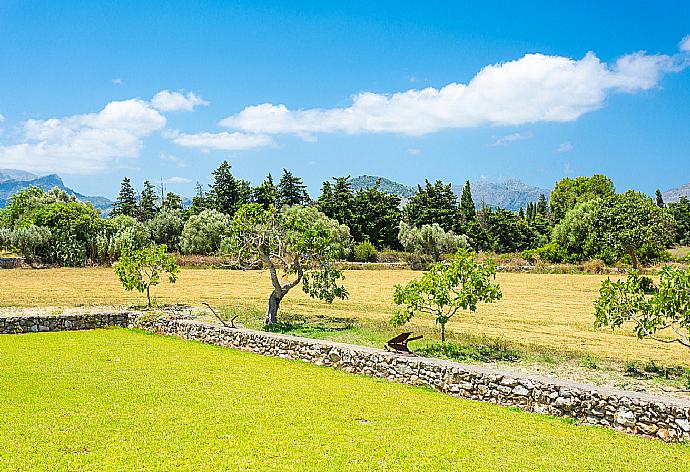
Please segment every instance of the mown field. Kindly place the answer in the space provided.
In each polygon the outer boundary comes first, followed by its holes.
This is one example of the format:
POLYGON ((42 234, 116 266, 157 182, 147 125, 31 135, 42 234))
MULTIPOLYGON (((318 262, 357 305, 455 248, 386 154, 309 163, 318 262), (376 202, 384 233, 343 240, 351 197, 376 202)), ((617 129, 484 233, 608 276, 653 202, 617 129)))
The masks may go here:
MULTIPOLYGON (((663 344, 649 340, 640 341, 629 332, 593 329, 593 306, 602 276, 585 275, 498 273, 497 280, 503 289, 503 299, 492 305, 481 305, 475 314, 465 313, 448 323, 451 332, 500 338, 523 345, 560 351, 588 353, 601 358, 653 360, 667 365, 690 364, 690 356, 686 349, 677 345, 663 344)), ((0 306, 62 306, 142 303, 144 297, 135 292, 124 291, 110 268, 63 268, 39 270, 0 270, 0 306)), ((335 302, 331 305, 308 298, 298 287, 288 295, 281 306, 281 311, 309 316, 318 315, 375 324, 385 330, 393 308, 391 297, 393 286, 419 276, 421 272, 390 270, 372 271, 347 271, 345 282, 350 294, 349 300, 335 302)), ((197 304, 208 302, 215 306, 244 311, 263 311, 270 289, 268 273, 260 271, 235 271, 204 269, 183 269, 175 285, 163 284, 154 291, 159 302, 197 304)), ((411 326, 431 334, 433 321, 418 317, 411 326)))
POLYGON ((563 420, 455 398, 423 388, 410 387, 301 363, 120 329, 0 336, 0 470, 483 470, 687 470, 688 446, 634 437, 601 428, 578 426, 563 420))

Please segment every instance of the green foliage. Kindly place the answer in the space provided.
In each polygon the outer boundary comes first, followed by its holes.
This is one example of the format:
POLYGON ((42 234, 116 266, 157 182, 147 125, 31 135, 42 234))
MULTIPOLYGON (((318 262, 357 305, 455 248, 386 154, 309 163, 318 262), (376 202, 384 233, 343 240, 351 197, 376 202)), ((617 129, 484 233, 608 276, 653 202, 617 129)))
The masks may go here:
POLYGON ((180 239, 180 247, 185 254, 213 254, 218 252, 220 248, 222 239, 227 233, 229 229, 229 217, 218 211, 212 210, 204 210, 197 215, 192 215, 185 224, 180 239))
POLYGON ((589 259, 599 252, 599 249, 594 242, 594 235, 593 230, 598 213, 602 203, 602 199, 595 198, 587 201, 578 203, 571 209, 564 216, 554 228, 552 234, 552 240, 567 253, 566 260, 574 262, 589 259))
POLYGON ((593 224, 593 240, 596 245, 613 250, 620 256, 626 254, 630 257, 633 268, 637 268, 641 255, 652 254, 658 254, 663 251, 664 247, 672 243, 675 237, 675 223, 672 216, 668 210, 658 207, 651 198, 639 192, 630 190, 622 194, 603 200, 597 211, 593 224), (639 252, 645 247, 645 252, 639 252))
POLYGON ((156 205, 156 201, 155 188, 150 181, 146 180, 144 182, 144 187, 141 193, 140 202, 138 212, 138 219, 144 222, 153 218, 157 210, 156 205))
POLYGON ((264 181, 256 188, 252 189, 252 202, 259 204, 266 208, 272 205, 276 205, 278 197, 278 189, 273 181, 272 175, 269 173, 264 181))
POLYGON ((377 251, 374 245, 368 241, 364 241, 355 245, 353 250, 354 256, 355 261, 364 262, 375 262, 377 255, 377 251))
POLYGON ((278 206, 305 205, 310 202, 310 198, 307 192, 306 187, 301 178, 297 177, 288 170, 283 168, 283 174, 281 177, 278 187, 278 206))
POLYGON ((115 265, 114 270, 125 290, 136 290, 141 293, 146 292, 147 298, 147 307, 151 306, 150 288, 160 283, 162 276, 167 274, 170 283, 174 283, 177 279, 178 269, 174 256, 167 253, 167 247, 163 245, 157 246, 153 245, 134 251, 125 251, 120 259, 115 265))
POLYGON ((433 185, 426 179, 424 188, 419 184, 417 193, 408 202, 404 209, 405 222, 414 227, 420 227, 424 225, 431 225, 435 223, 439 225, 446 231, 459 230, 460 221, 459 220, 457 198, 451 187, 451 184, 445 184, 440 181, 436 181, 433 185))
POLYGON ((676 242, 677 242, 683 245, 690 245, 690 200, 685 196, 681 196, 679 202, 675 203, 669 203, 668 207, 677 224, 677 233, 676 242))
POLYGON ((513 212, 500 208, 495 209, 487 208, 480 211, 480 218, 484 223, 489 242, 490 248, 495 252, 499 253, 516 252, 531 248, 537 243, 537 236, 525 219, 521 218, 513 212))
POLYGON ((150 220, 145 224, 150 232, 153 242, 157 244, 165 244, 170 250, 179 250, 179 243, 185 224, 182 210, 176 209, 169 209, 164 207, 150 220))
POLYGON ((161 209, 170 210, 176 210, 183 211, 183 201, 181 197, 173 192, 168 192, 162 202, 161 209))
POLYGON ((196 193, 192 200, 192 204, 189 210, 189 215, 197 215, 203 211, 210 208, 211 202, 210 202, 207 194, 204 190, 203 186, 198 182, 196 184, 196 193))
POLYGON ((639 338, 647 337, 667 343, 676 342, 690 348, 688 333, 690 326, 690 270, 665 267, 661 270, 658 288, 654 290, 636 270, 631 271, 626 280, 613 282, 609 279, 602 282, 599 296, 595 302, 595 327, 607 326, 615 329, 628 322, 632 322, 634 331, 639 338), (652 296, 646 295, 651 291, 652 296))
POLYGON ((358 190, 354 195, 353 236, 360 241, 369 241, 379 248, 398 248, 397 228, 401 218, 400 205, 401 200, 397 195, 385 193, 380 187, 380 181, 373 186, 358 190))
POLYGON ((433 257, 434 261, 438 261, 442 254, 452 253, 461 248, 465 249, 468 248, 468 238, 463 235, 457 235, 450 231, 446 232, 439 224, 423 225, 419 228, 412 227, 404 222, 400 222, 398 237, 401 244, 406 251, 418 254, 424 254, 433 257))
POLYGON ((540 259, 538 260, 554 263, 560 263, 565 261, 568 257, 567 252, 557 243, 551 242, 536 249, 523 251, 522 256, 526 259, 533 262, 535 261, 535 255, 540 259))
POLYGON ((246 181, 235 178, 231 172, 231 167, 226 160, 213 172, 214 181, 210 186, 210 190, 208 196, 210 207, 221 213, 232 216, 242 205, 250 201, 251 193, 250 184, 246 181))
POLYGON ((114 204, 111 212, 111 216, 124 215, 132 217, 137 217, 138 213, 138 209, 136 193, 129 178, 125 177, 122 181, 119 194, 114 204))
POLYGON ((555 222, 559 222, 566 214, 570 209, 574 208, 577 203, 584 202, 597 198, 607 198, 615 196, 615 187, 612 181, 607 177, 601 174, 596 174, 591 177, 587 177, 581 176, 574 179, 570 178, 565 178, 558 182, 555 187, 550 196, 551 206, 551 211, 555 222))
POLYGON ((408 322, 417 314, 426 314, 432 316, 437 324, 441 325, 441 342, 445 341, 445 325, 460 310, 476 311, 479 302, 490 303, 500 299, 502 295, 499 285, 489 282, 495 277, 496 269, 492 262, 477 263, 472 254, 461 248, 448 263, 436 263, 418 280, 413 280, 404 286, 396 285, 393 300, 396 305, 406 305, 401 309, 397 310, 390 322, 394 325, 400 326, 408 322))
POLYGON ((15 248, 29 261, 34 261, 38 259, 40 255, 44 255, 49 252, 52 239, 51 231, 47 228, 41 226, 32 225, 18 228, 8 233, 7 238, 10 246, 15 248))
POLYGON ((464 184, 463 190, 460 201, 460 205, 459 209, 461 218, 465 223, 476 220, 476 211, 475 204, 472 197, 471 190, 470 182, 469 180, 464 184))
POLYGON ((513 362, 518 360, 522 357, 522 353, 505 342, 498 340, 487 340, 482 342, 462 343, 450 341, 438 343, 427 344, 415 350, 415 354, 421 356, 439 358, 445 358, 461 362, 513 362))
POLYGON ((348 296, 347 291, 336 282, 344 277, 342 272, 334 268, 332 264, 336 257, 343 252, 345 245, 350 245, 349 230, 312 207, 297 206, 285 207, 279 211, 274 207, 265 208, 258 204, 249 204, 240 208, 232 220, 228 237, 223 240, 222 253, 239 266, 260 264, 268 268, 273 288, 266 313, 265 324, 269 325, 277 322, 277 313, 283 297, 301 281, 303 290, 311 297, 331 302, 336 298, 344 299, 348 296))

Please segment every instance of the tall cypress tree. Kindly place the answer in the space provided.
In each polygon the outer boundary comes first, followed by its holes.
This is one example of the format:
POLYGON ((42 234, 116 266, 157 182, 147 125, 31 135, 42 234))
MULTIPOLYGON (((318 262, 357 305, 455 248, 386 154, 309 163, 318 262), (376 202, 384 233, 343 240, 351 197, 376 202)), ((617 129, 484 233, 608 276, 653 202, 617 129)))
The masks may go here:
POLYGON ((120 191, 118 197, 113 205, 113 209, 111 213, 112 216, 123 215, 134 217, 136 217, 138 208, 136 194, 129 178, 125 177, 122 181, 120 191))
POLYGON ((141 193, 138 215, 140 221, 148 221, 156 214, 156 201, 155 188, 150 181, 146 180, 144 182, 144 186, 141 193))
POLYGON ((310 199, 306 190, 306 186, 303 182, 301 178, 294 176, 291 172, 286 169, 283 169, 283 174, 280 180, 278 188, 278 201, 279 205, 304 205, 309 203, 310 199))
POLYGON ((250 201, 251 188, 248 182, 244 180, 236 179, 231 172, 231 167, 227 161, 224 161, 213 173, 214 181, 210 187, 209 197, 214 209, 231 216, 235 213, 240 206, 250 201))
POLYGON ((656 191, 656 202, 657 206, 661 208, 665 208, 665 205, 661 191, 658 188, 656 191))
POLYGON ((318 209, 329 217, 336 220, 340 223, 349 226, 352 230, 353 222, 353 213, 354 195, 349 180, 351 176, 334 178, 335 182, 333 185, 328 181, 323 182, 322 192, 317 201, 318 209))
POLYGON ((190 210, 190 214, 196 215, 207 209, 208 209, 208 200, 207 195, 202 185, 197 181, 196 188, 196 195, 192 199, 192 204, 190 210))
POLYGON ((538 201, 536 205, 536 213, 541 215, 545 218, 548 218, 548 213, 549 213, 547 201, 544 194, 542 193, 539 197, 538 201))
POLYGON ((460 202, 460 210, 461 216, 464 222, 467 222, 476 220, 476 208, 472 197, 471 190, 470 181, 468 180, 464 186, 460 202))

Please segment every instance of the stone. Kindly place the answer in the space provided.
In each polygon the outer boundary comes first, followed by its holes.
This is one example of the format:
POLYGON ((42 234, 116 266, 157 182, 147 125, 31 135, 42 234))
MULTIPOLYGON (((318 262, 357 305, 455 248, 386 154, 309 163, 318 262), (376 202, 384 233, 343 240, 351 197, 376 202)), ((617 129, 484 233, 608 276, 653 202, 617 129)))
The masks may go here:
POLYGON ((627 427, 631 427, 635 426, 636 422, 636 417, 634 412, 622 406, 618 411, 615 421, 616 423, 627 427))
POLYGON ((527 396, 531 393, 528 389, 521 385, 517 385, 513 390, 512 393, 519 396, 527 396))
POLYGON ((685 432, 690 432, 690 423, 688 420, 684 419, 675 419, 675 423, 685 432))

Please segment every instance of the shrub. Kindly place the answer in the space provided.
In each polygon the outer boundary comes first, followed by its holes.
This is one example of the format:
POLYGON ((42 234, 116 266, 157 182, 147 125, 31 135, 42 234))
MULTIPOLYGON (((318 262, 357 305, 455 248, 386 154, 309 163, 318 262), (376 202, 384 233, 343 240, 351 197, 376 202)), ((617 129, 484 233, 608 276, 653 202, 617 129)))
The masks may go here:
POLYGON ((52 236, 51 232, 48 228, 34 225, 29 225, 31 226, 19 228, 13 231, 10 236, 10 240, 11 246, 16 247, 27 260, 32 261, 37 260, 41 254, 45 254, 50 248, 50 244, 52 240, 52 236))
POLYGON ((354 257, 355 261, 362 262, 372 262, 376 261, 377 251, 373 244, 367 241, 359 243, 354 246, 354 257))
POLYGON ((464 235, 457 235, 450 231, 446 232, 439 224, 435 223, 431 225, 426 224, 418 228, 409 225, 402 221, 399 226, 398 238, 401 244, 406 251, 421 254, 431 255, 436 262, 440 259, 441 254, 453 253, 459 249, 464 249, 468 248, 468 238, 464 235))
POLYGON ((163 208, 150 220, 146 224, 151 235, 153 242, 157 244, 165 244, 169 249, 174 250, 179 249, 180 237, 183 231, 185 223, 181 210, 163 208))

